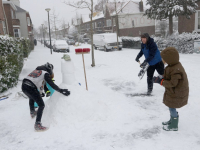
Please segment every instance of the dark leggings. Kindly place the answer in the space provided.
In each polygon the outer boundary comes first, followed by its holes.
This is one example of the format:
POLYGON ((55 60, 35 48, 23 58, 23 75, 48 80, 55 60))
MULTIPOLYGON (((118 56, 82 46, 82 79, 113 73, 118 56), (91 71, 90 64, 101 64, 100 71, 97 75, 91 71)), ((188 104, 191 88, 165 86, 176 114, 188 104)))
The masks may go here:
POLYGON ((36 122, 41 122, 41 120, 43 112, 45 105, 43 100, 42 97, 41 97, 39 92, 36 87, 34 87, 27 85, 23 83, 22 86, 22 90, 24 93, 25 94, 29 97, 29 104, 31 113, 33 111, 35 111, 34 104, 35 101, 38 105, 39 106, 36 119, 36 122))
POLYGON ((152 91, 153 87, 153 76, 156 69, 157 71, 160 75, 163 75, 164 73, 164 65, 162 61, 158 62, 157 64, 150 66, 149 67, 147 70, 147 77, 148 89, 151 89, 152 91))

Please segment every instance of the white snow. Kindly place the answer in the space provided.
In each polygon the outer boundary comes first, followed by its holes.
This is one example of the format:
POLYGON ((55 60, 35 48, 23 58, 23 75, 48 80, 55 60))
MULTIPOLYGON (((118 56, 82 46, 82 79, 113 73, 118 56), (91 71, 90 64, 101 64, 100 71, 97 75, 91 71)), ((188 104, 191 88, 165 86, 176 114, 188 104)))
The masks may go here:
MULTIPOLYGON (((169 119, 169 113, 168 109, 162 102, 164 88, 158 84, 154 85, 153 97, 127 97, 126 94, 142 92, 146 92, 146 75, 140 82, 137 75, 140 69, 139 64, 135 62, 135 58, 140 50, 124 49, 122 51, 106 52, 95 50, 95 55, 96 67, 91 68, 91 55, 85 54, 85 61, 89 92, 85 90, 85 83, 82 59, 82 55, 76 55, 74 49, 71 45, 69 54, 75 67, 67 68, 72 65, 62 64, 62 53, 56 53, 50 54, 50 50, 44 47, 38 43, 34 51, 32 51, 25 64, 20 76, 21 80, 38 66, 49 62, 54 65, 55 83, 62 88, 66 88, 71 91, 71 96, 65 97, 56 91, 50 99, 44 98, 46 106, 44 112, 42 120, 43 125, 50 126, 49 130, 39 133, 34 131, 34 125, 35 119, 30 119, 28 100, 24 98, 15 98, 15 94, 21 90, 21 81, 16 87, 11 89, 5 93, 13 92, 8 100, 0 101, 0 149, 3 150, 113 150, 154 150, 199 150, 200 144, 200 113, 199 88, 200 82, 199 78, 200 62, 199 55, 195 54, 180 54, 180 60, 187 72, 190 86, 190 93, 188 105, 178 110, 180 116, 179 127, 179 131, 175 132, 167 132, 162 130, 161 122, 169 119), (62 73, 66 74, 70 73, 75 75, 73 84, 62 83, 62 73)), ((90 47, 90 45, 83 45, 80 47, 90 47)), ((141 61, 145 60, 142 57, 141 61)))

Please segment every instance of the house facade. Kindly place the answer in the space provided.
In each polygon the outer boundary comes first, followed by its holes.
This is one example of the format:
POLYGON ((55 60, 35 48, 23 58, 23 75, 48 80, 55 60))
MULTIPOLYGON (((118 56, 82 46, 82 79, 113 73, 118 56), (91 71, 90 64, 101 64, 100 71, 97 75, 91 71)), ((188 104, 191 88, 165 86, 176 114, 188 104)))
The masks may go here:
POLYGON ((7 33, 6 24, 6 20, 4 14, 4 10, 2 0, 0 0, 0 35, 5 35, 7 33))
POLYGON ((15 4, 18 4, 14 6, 17 8, 15 12, 16 12, 16 18, 20 20, 20 25, 21 37, 28 38, 32 40, 33 40, 33 26, 31 18, 29 12, 25 10, 20 7, 20 3, 17 1, 15 1, 15 4))
POLYGON ((197 2, 197 3, 199 6, 196 10, 197 10, 196 13, 192 14, 190 19, 188 19, 184 16, 179 16, 178 19, 178 30, 180 34, 184 32, 190 32, 190 33, 194 31, 198 32, 199 33, 200 33, 200 2, 197 2))
POLYGON ((11 36, 16 37, 18 37, 16 38, 21 37, 20 28, 20 20, 16 18, 16 12, 15 12, 17 9, 15 5, 10 1, 3 1, 3 5, 5 12, 7 21, 8 29, 8 34, 11 36))
MULTIPOLYGON (((136 37, 140 35, 141 33, 148 32, 150 35, 155 34, 155 20, 150 20, 149 18, 148 20, 146 16, 143 16, 144 12, 144 9, 142 0, 139 2, 135 2, 131 0, 127 2, 117 2, 119 3, 110 2, 106 4, 103 11, 101 12, 95 12, 93 15, 93 21, 92 25, 94 34, 105 33, 110 33, 117 32, 118 29, 119 36, 131 36, 136 37)), ((81 30, 80 34, 89 33, 90 31, 90 21, 89 17, 85 19, 81 18, 81 22, 77 23, 76 28, 77 26, 77 31, 81 30)))
POLYGON ((140 35, 142 33, 148 33, 151 35, 155 34, 155 20, 149 19, 148 20, 147 16, 144 16, 143 17, 145 8, 144 9, 143 2, 141 1, 139 2, 129 1, 123 8, 118 11, 118 15, 119 31, 119 35, 122 36, 129 36, 136 37, 140 35))

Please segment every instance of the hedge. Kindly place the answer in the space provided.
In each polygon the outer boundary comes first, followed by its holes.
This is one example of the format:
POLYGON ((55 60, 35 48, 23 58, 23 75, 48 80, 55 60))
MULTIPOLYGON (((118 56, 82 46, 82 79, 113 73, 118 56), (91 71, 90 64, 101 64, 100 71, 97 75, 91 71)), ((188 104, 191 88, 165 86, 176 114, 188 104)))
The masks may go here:
POLYGON ((28 56, 33 48, 34 47, 30 48, 31 43, 29 40, 21 38, 22 39, 18 39, 10 37, 4 36, 0 36, 0 93, 1 93, 17 85, 19 76, 23 67, 24 58, 28 57, 28 56))

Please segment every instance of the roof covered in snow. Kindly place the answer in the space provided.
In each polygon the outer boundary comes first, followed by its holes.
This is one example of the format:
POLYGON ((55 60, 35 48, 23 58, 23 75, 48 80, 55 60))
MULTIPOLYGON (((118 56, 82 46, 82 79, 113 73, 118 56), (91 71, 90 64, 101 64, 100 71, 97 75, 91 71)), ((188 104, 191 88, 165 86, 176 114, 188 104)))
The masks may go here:
MULTIPOLYGON (((111 16, 117 15, 116 14, 116 12, 120 15, 127 14, 141 13, 139 7, 139 2, 137 1, 138 2, 131 0, 130 0, 126 2, 120 2, 116 3, 116 10, 115 12, 115 2, 110 2, 106 4, 106 8, 107 8, 111 16)), ((94 12, 93 15, 93 20, 98 20, 96 19, 104 18, 105 16, 104 12, 105 12, 105 10, 100 12, 94 12)), ((89 15, 87 15, 82 18, 83 22, 83 23, 90 22, 90 19, 89 15)), ((143 8, 144 12, 147 9, 144 5, 143 8)), ((74 20, 74 25, 76 24, 77 26, 77 20, 74 20)))

